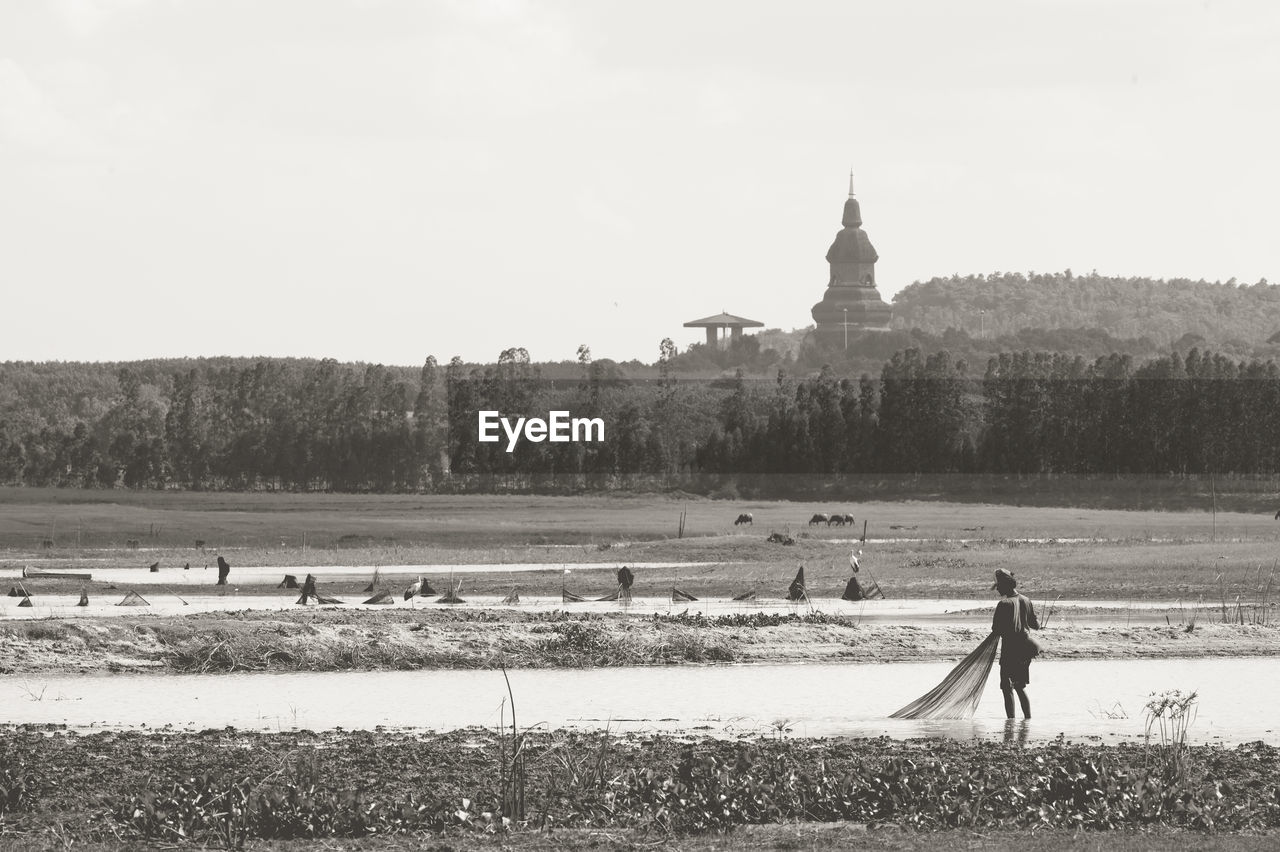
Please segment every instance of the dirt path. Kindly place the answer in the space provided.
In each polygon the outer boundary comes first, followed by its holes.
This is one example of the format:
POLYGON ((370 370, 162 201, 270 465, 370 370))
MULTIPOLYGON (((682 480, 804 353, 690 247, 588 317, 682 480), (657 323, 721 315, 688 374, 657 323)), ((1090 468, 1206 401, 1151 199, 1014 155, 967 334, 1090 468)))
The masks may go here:
MULTIPOLYGON (((717 663, 802 663, 920 661, 960 659, 987 635, 985 627, 858 624, 842 618, 758 615, 709 618, 582 617, 553 613, 533 615, 389 613, 384 616, 340 612, 266 613, 177 617, 110 618, 5 623, 0 629, 0 675, 79 672, 133 672, 322 671, 431 668, 574 667, 717 663)), ((1280 655, 1280 626, 1202 624, 1189 631, 1182 626, 1060 626, 1040 633, 1045 659, 1108 659, 1280 655)))

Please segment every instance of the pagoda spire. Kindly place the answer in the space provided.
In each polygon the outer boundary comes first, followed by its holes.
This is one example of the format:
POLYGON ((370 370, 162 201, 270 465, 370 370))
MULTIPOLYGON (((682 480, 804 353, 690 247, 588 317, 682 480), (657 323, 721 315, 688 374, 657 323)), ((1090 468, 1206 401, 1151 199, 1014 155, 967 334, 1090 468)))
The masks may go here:
POLYGON ((811 313, 815 321, 817 338, 822 344, 837 348, 848 343, 846 332, 850 323, 858 330, 888 329, 892 318, 892 309, 881 298, 876 288, 875 265, 879 257, 862 227, 862 220, 859 201, 854 195, 853 174, 850 170, 849 196, 843 204, 842 226, 825 257, 831 270, 823 300, 813 306, 811 313))

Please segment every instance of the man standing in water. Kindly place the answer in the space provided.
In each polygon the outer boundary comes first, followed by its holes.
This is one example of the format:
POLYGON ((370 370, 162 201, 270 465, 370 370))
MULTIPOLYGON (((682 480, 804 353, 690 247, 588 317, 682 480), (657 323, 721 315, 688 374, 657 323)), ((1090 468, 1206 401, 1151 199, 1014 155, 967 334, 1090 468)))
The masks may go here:
POLYGON ((1016 581, 1011 573, 1004 569, 996 569, 994 589, 1000 592, 1001 599, 997 604, 993 618, 992 631, 1000 636, 1000 687, 1003 694, 1006 717, 1012 719, 1015 715, 1013 692, 1017 693, 1024 718, 1031 718, 1030 705, 1025 689, 1029 682, 1029 666, 1032 658, 1039 653, 1039 648, 1028 633, 1028 629, 1040 629, 1031 600, 1016 591, 1016 581))

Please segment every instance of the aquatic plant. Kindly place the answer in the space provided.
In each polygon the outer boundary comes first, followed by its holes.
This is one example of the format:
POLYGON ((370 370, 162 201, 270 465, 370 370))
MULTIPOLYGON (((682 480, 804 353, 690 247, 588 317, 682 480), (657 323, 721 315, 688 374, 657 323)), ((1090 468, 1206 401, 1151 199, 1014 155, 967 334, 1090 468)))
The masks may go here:
POLYGON ((380 802, 358 790, 293 780, 276 783, 224 775, 205 774, 178 781, 159 793, 148 791, 115 805, 114 819, 142 838, 219 844, 231 849, 242 849, 248 839, 313 839, 331 837, 353 837, 411 831, 441 831, 452 825, 471 824, 470 800, 463 800, 461 810, 443 801, 424 801, 411 795, 400 801, 380 802))
POLYGON ((821 625, 856 626, 856 621, 846 616, 827 614, 816 610, 803 614, 793 612, 781 613, 759 612, 731 613, 714 616, 696 612, 664 613, 655 613, 652 617, 655 622, 703 627, 757 628, 796 624, 821 625))
POLYGON ((39 797, 41 783, 33 767, 21 758, 0 751, 0 823, 3 823, 5 814, 29 811, 33 809, 39 797))
MULTIPOLYGON (((1273 831, 1280 827, 1280 749, 1258 742, 1231 748, 1186 745, 1181 773, 1173 777, 1152 761, 1158 749, 1137 743, 1108 746, 1055 741, 1018 748, 993 742, 773 738, 756 726, 752 743, 646 733, 636 736, 569 730, 547 732, 517 726, 518 747, 505 717, 502 731, 473 729, 440 734, 368 731, 256 733, 222 730, 150 736, 137 732, 67 735, 36 729, 9 729, 0 741, 0 769, 38 766, 41 777, 30 777, 22 827, 62 822, 77 840, 124 833, 126 840, 225 846, 243 836, 253 839, 466 834, 539 827, 696 833, 758 823, 847 821, 920 830, 1066 830, 1273 831), (522 759, 525 822, 504 818, 502 778, 516 748, 522 759), (107 822, 86 817, 86 807, 105 789, 107 822)), ((1179 845, 1195 845, 1194 836, 1183 834, 1179 845)))
POLYGON ((516 709, 514 695, 506 668, 502 665, 502 672, 510 701, 511 715, 510 737, 506 737, 504 720, 500 717, 499 725, 500 767, 499 787, 501 798, 501 810, 505 825, 525 819, 525 795, 526 781, 524 748, 525 740, 524 734, 517 728, 516 709))
POLYGON ((158 792, 144 791, 141 795, 116 805, 115 818, 144 837, 201 842, 213 841, 234 849, 242 848, 249 836, 248 803, 252 786, 247 778, 236 779, 205 774, 181 780, 158 792))
POLYGON ((1248 587, 1248 570, 1240 586, 1242 590, 1235 595, 1234 599, 1229 601, 1225 574, 1219 573, 1216 578, 1219 588, 1221 623, 1228 624, 1269 626, 1275 621, 1276 602, 1272 601, 1271 595, 1275 582, 1276 566, 1272 568, 1264 584, 1262 576, 1263 566, 1259 564, 1254 580, 1256 587, 1248 587), (1247 599, 1249 595, 1253 596, 1252 602, 1247 599))
POLYGON ((1197 715, 1196 705, 1198 696, 1196 692, 1184 693, 1177 688, 1160 692, 1152 692, 1144 708, 1146 722, 1145 735, 1149 745, 1153 731, 1158 731, 1165 770, 1170 777, 1182 777, 1185 773, 1184 757, 1187 747, 1187 734, 1197 715))

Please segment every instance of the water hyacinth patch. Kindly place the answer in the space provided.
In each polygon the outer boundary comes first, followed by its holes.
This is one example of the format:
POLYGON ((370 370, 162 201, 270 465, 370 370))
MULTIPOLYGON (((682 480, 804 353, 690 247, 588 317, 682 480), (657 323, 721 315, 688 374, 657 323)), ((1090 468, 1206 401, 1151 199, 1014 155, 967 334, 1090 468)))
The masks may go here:
POLYGON ((524 811, 504 807, 504 768, 512 758, 496 730, 470 729, 439 734, 396 731, 247 733, 232 730, 152 735, 125 732, 73 735, 19 728, 6 731, 5 766, 36 766, 57 785, 37 785, 21 816, 24 823, 55 824, 84 839, 107 832, 164 843, 180 838, 222 846, 250 839, 466 834, 551 828, 634 829, 681 834, 724 831, 740 825, 844 821, 917 830, 1097 830, 1248 831, 1280 829, 1280 749, 1259 743, 1230 748, 1187 746, 1181 775, 1169 777, 1142 743, 1101 746, 1056 741, 1025 747, 980 741, 768 737, 738 742, 656 734, 620 736, 597 732, 520 730, 524 811))

